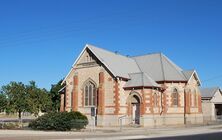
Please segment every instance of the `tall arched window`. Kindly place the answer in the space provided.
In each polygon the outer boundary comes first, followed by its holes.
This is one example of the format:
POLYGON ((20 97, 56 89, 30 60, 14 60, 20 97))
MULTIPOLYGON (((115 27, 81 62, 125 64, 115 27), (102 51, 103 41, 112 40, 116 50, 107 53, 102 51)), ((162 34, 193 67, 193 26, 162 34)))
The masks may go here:
POLYGON ((172 98, 172 103, 174 106, 178 106, 178 100, 179 96, 178 91, 175 87, 175 89, 173 89, 172 98))
POLYGON ((156 93, 154 93, 154 100, 153 98, 154 102, 154 107, 157 107, 158 105, 158 98, 156 93))
POLYGON ((85 106, 96 106, 96 86, 91 82, 89 82, 85 85, 84 90, 84 96, 85 94, 84 100, 85 106))
POLYGON ((197 92, 195 88, 194 91, 194 105, 196 108, 197 105, 197 101, 198 103, 197 98, 197 92))

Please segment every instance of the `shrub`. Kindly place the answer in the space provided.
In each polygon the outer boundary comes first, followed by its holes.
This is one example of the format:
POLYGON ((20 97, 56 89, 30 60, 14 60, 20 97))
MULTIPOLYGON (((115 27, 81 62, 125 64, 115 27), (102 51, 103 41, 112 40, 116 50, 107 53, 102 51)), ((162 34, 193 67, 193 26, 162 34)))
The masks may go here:
POLYGON ((19 123, 13 122, 6 122, 4 123, 0 123, 0 129, 18 129, 19 127, 19 123))
POLYGON ((42 116, 41 116, 35 120, 32 121, 29 125, 30 128, 37 130, 49 130, 64 131, 68 131, 72 129, 76 129, 79 130, 85 128, 88 123, 88 121, 87 117, 79 112, 57 112, 53 113, 49 113, 42 116))

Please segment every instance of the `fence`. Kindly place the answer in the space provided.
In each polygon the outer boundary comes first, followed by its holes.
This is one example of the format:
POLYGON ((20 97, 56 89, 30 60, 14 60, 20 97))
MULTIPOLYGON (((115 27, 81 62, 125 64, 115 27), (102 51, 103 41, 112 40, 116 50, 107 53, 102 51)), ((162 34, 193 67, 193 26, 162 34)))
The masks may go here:
POLYGON ((27 127, 28 125, 33 119, 26 119, 28 118, 22 119, 7 118, 1 118, 0 121, 0 129, 15 129, 27 127))

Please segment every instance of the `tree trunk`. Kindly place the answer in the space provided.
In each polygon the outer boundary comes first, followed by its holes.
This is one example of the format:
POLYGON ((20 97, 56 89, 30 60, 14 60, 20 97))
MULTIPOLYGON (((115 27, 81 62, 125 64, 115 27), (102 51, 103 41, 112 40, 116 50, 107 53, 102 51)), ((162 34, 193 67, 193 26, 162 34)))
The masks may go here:
POLYGON ((19 120, 21 123, 21 115, 22 111, 20 110, 18 111, 19 115, 18 113, 19 120))

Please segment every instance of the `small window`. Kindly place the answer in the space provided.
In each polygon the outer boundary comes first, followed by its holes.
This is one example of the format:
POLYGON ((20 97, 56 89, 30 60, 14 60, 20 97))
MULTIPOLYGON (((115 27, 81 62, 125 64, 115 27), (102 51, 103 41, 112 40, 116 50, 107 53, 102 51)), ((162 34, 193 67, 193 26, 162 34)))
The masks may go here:
POLYGON ((178 100, 179 96, 178 91, 176 88, 173 90, 172 96, 173 100, 172 98, 172 103, 174 106, 178 106, 178 100))
POLYGON ((89 60, 89 56, 87 54, 85 62, 88 62, 89 60))

